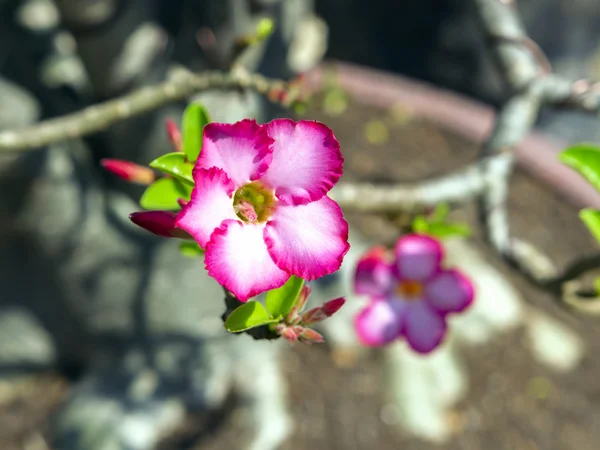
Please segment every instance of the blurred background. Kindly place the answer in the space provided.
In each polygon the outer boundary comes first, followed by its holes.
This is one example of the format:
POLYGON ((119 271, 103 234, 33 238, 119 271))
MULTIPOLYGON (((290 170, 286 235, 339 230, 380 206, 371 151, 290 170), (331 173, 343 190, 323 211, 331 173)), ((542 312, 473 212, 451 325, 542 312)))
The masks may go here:
MULTIPOLYGON (((357 347, 351 328, 352 313, 363 303, 350 292, 349 281, 356 260, 370 243, 394 241, 401 218, 349 214, 353 248, 340 273, 315 283, 314 302, 347 294, 347 313, 323 329, 328 345, 309 347, 254 341, 249 337, 224 335, 220 316, 223 311, 221 288, 205 275, 202 262, 183 258, 173 242, 156 238, 130 225, 127 214, 137 210, 143 187, 128 185, 100 169, 99 160, 109 157, 147 163, 170 148, 163 124, 167 117, 179 122, 186 102, 177 102, 93 135, 34 150, 0 154, 0 450, 60 450, 303 449, 596 449, 600 440, 600 366, 597 359, 600 333, 594 319, 574 314, 506 268, 484 244, 478 232, 470 238, 447 243, 448 260, 472 275, 479 291, 475 308, 452 322, 449 337, 440 349, 426 359, 410 353, 402 343, 371 353, 357 347)), ((244 55, 243 65, 266 76, 287 79, 306 72, 320 83, 301 117, 326 122, 340 140, 345 159, 344 180, 415 181, 459 168, 475 158, 481 136, 428 120, 433 98, 448 106, 445 90, 457 94, 456 122, 472 120, 472 108, 488 115, 508 97, 481 33, 470 1, 451 0, 77 0, 0 0, 0 132, 76 111, 165 80, 178 68, 228 70, 234 60, 236 39, 252 33, 260 19, 270 16, 277 24, 273 36, 244 55), (368 100, 376 86, 379 97, 368 100)), ((513 232, 545 249, 559 267, 579 255, 595 253, 596 244, 576 217, 580 205, 561 195, 562 180, 518 166, 512 183, 509 205, 513 232)), ((600 78, 600 8, 595 0, 517 0, 527 31, 545 52, 555 71, 571 78, 600 78)), ((216 122, 296 116, 250 91, 212 89, 192 98, 205 104, 216 122)), ((530 152, 538 159, 552 159, 560 142, 600 139, 597 119, 574 113, 544 111, 536 128, 547 139, 530 152)), ((477 227, 474 206, 469 204, 452 211, 452 217, 477 227)), ((485 134, 488 121, 477 129, 485 134)))

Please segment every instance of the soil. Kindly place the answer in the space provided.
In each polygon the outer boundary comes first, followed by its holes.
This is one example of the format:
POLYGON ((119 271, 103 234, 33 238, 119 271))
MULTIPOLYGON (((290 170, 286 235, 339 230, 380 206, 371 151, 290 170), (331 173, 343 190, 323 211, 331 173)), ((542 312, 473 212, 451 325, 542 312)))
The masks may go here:
MULTIPOLYGON (((596 355, 600 354, 600 324, 593 319, 577 315, 560 307, 556 299, 531 286, 519 275, 506 268, 476 235, 474 239, 489 255, 489 259, 511 278, 527 300, 574 327, 588 344, 588 355, 576 370, 560 375, 536 363, 525 346, 522 330, 500 337, 491 344, 464 352, 472 383, 469 394, 450 414, 457 435, 441 448, 407 436, 380 419, 383 404, 381 356, 377 353, 349 368, 338 367, 331 358, 327 346, 294 346, 286 357, 292 410, 297 422, 296 432, 282 450, 436 449, 545 450, 600 449, 600 365, 596 355), (546 396, 534 396, 528 388, 533 380, 541 380, 549 387, 546 396)), ((415 180, 444 173, 473 160, 478 150, 475 146, 444 130, 406 115, 351 104, 342 116, 327 116, 318 108, 306 117, 326 122, 336 132, 345 156, 345 180, 415 180), (369 143, 364 132, 365 122, 379 119, 389 135, 379 143, 369 143)), ((510 199, 512 233, 542 247, 560 267, 581 254, 594 253, 597 246, 577 217, 577 210, 526 173, 517 169, 512 179, 510 199)), ((43 438, 53 410, 68 391, 65 381, 56 375, 44 375, 30 382, 29 388, 0 399, 0 441, 2 450, 31 449, 45 450, 43 438)), ((162 443, 161 450, 195 449, 199 450, 234 449, 242 437, 239 421, 230 414, 212 434, 193 440, 194 425, 202 422, 191 418, 185 430, 162 443)), ((364 231, 386 237, 394 234, 389 222, 381 217, 348 217, 364 231)), ((477 227, 473 204, 452 213, 477 227)))

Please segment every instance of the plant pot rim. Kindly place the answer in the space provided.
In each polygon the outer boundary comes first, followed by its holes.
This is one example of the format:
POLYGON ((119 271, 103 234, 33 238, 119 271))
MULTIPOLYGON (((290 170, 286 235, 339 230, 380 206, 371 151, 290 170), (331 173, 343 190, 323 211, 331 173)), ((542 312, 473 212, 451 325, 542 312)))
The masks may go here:
MULTIPOLYGON (((414 115, 428 120, 477 144, 481 144, 492 130, 496 113, 492 107, 463 95, 397 74, 339 61, 326 61, 306 74, 306 86, 309 92, 315 92, 323 86, 326 71, 334 69, 339 86, 348 92, 354 99, 371 106, 387 109, 400 104, 414 115)), ((537 131, 531 131, 515 148, 516 163, 549 188, 564 197, 567 201, 580 208, 591 207, 600 209, 600 194, 577 173, 559 161, 558 155, 569 143, 537 131)))

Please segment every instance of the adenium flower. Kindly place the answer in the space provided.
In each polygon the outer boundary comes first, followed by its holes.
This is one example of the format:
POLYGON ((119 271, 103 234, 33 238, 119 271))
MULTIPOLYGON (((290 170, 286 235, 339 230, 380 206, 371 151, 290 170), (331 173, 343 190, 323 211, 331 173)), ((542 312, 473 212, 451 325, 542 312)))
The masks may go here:
POLYGON ((292 274, 307 280, 312 280, 339 270, 343 258, 348 249, 348 225, 338 204, 326 195, 342 175, 343 160, 338 142, 329 128, 319 122, 278 119, 261 126, 253 120, 245 120, 232 124, 210 123, 204 129, 202 150, 193 171, 195 184, 190 201, 179 213, 176 225, 190 234, 205 251, 205 265, 210 275, 242 301, 268 290, 282 286, 292 274))
POLYGON ((355 317, 355 327, 360 341, 366 346, 381 346, 403 337, 414 350, 420 353, 428 353, 435 349, 443 340, 446 330, 446 316, 450 313, 456 313, 464 310, 473 302, 474 290, 470 281, 457 270, 448 270, 441 267, 443 256, 443 248, 438 241, 428 236, 412 234, 403 236, 397 242, 391 256, 384 247, 377 247, 368 252, 358 263, 355 276, 354 287, 357 293, 370 296, 370 303, 355 317))

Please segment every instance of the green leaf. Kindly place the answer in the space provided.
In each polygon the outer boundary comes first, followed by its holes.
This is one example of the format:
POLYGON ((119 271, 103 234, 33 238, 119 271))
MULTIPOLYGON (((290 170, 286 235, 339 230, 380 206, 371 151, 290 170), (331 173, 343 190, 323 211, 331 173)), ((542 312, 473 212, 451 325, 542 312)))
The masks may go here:
POLYGON ((426 218, 424 216, 418 215, 413 219, 412 226, 412 230, 417 233, 426 233, 429 229, 430 225, 426 218))
POLYGON ((431 218, 419 215, 414 218, 412 224, 413 232, 425 234, 442 239, 452 236, 469 236, 471 233, 470 227, 466 224, 462 223, 448 222, 446 220, 450 210, 449 204, 438 204, 435 209, 431 218))
POLYGON ((204 251, 196 241, 184 241, 180 243, 180 251, 183 256, 191 258, 195 258, 204 255, 204 251))
POLYGON ((262 303, 255 301, 248 301, 248 302, 235 309, 228 317, 225 323, 225 328, 230 332, 241 332, 251 328, 278 322, 278 318, 274 319, 270 317, 262 303))
POLYGON ((437 204, 435 209, 433 213, 432 222, 444 222, 447 218, 448 215, 450 211, 450 206, 446 203, 440 203, 438 204, 437 204))
POLYGON ((258 39, 264 39, 271 35, 275 29, 275 25, 274 21, 270 18, 262 18, 258 23, 256 29, 256 35, 258 39))
POLYGON ((579 216, 584 223, 598 242, 600 242, 600 211, 589 208, 587 208, 580 211, 579 216))
POLYGON ((194 162, 196 161, 201 151, 203 131, 204 126, 210 122, 210 119, 205 107, 197 103, 191 103, 184 111, 182 124, 183 146, 183 150, 189 161, 194 162))
POLYGON ((561 161, 576 170, 582 175, 598 190, 600 190, 600 148, 594 144, 582 143, 566 149, 559 156, 561 161))
POLYGON ((466 224, 460 223, 436 223, 428 225, 430 226, 426 233, 432 236, 440 238, 446 238, 452 236, 461 236, 466 237, 470 235, 471 233, 470 227, 466 224))
POLYGON ((191 195, 192 187, 173 178, 160 178, 147 188, 140 199, 140 203, 141 207, 147 210, 179 210, 180 207, 177 201, 180 197, 189 201, 191 195))
POLYGON ((265 303, 268 311, 273 317, 278 317, 285 316, 290 310, 296 301, 304 284, 304 280, 293 275, 292 275, 282 287, 268 291, 266 295, 266 299, 265 303))
POLYGON ((150 167, 161 171, 167 174, 175 177, 186 183, 194 185, 194 181, 192 175, 193 163, 188 162, 185 155, 181 153, 168 153, 156 159, 150 163, 150 167))
POLYGON ((594 281, 594 288, 597 295, 600 295, 600 278, 596 278, 594 281))

